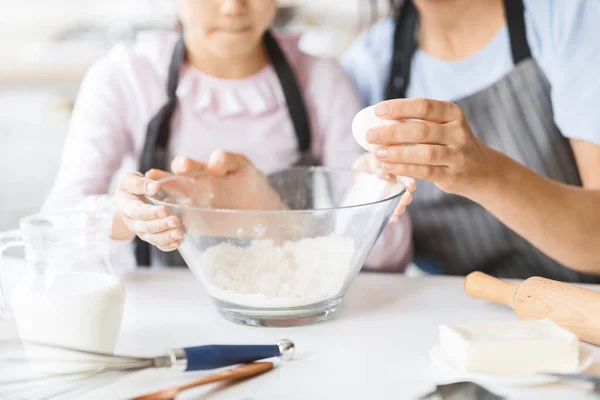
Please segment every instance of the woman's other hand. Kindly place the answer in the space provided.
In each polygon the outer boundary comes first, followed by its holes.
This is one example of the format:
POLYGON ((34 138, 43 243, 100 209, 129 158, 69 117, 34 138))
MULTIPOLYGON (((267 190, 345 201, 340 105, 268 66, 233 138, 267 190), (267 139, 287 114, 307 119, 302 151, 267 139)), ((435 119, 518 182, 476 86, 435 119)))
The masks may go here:
POLYGON ((413 178, 402 176, 396 176, 386 171, 381 168, 382 164, 380 160, 371 153, 365 153, 357 158, 352 167, 353 171, 358 171, 373 174, 379 178, 394 183, 399 181, 406 187, 406 192, 402 195, 398 204, 394 212, 394 217, 398 217, 404 213, 407 206, 412 202, 412 194, 416 188, 416 184, 413 178))

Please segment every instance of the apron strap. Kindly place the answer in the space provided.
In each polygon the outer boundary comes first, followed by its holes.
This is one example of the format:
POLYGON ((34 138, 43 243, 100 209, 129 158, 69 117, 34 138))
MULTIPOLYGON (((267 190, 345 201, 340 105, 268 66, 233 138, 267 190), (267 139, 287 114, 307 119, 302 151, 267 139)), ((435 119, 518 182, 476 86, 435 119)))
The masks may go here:
MULTIPOLYGON (((177 99, 176 92, 179 80, 180 70, 186 58, 186 51, 183 36, 178 41, 173 52, 168 71, 167 86, 167 101, 150 121, 147 127, 147 132, 139 163, 139 169, 143 174, 153 168, 166 169, 167 159, 167 148, 170 135, 170 127, 177 103, 177 99)), ((150 256, 150 245, 136 236, 134 241, 135 249, 135 255, 137 264, 143 266, 150 266, 151 261, 150 256)))
POLYGON ((525 60, 531 58, 531 52, 526 35, 526 28, 524 16, 524 7, 523 0, 504 0, 505 17, 506 17, 509 34, 513 62, 515 66, 525 60))
POLYGON ((405 0, 401 7, 397 10, 396 17, 396 26, 393 39, 393 52, 391 64, 391 69, 385 99, 402 98, 406 97, 406 91, 409 85, 410 77, 410 72, 412 57, 418 46, 417 38, 418 12, 411 0, 405 0))
MULTIPOLYGON (((411 0, 405 0, 396 15, 396 27, 394 33, 393 51, 390 76, 385 95, 385 99, 405 98, 410 81, 410 73, 412 58, 418 46, 417 30, 419 17, 418 11, 411 0)), ((512 56, 514 65, 531 57, 531 53, 526 35, 523 0, 503 0, 509 34, 512 56)))
POLYGON ((143 174, 153 168, 159 168, 164 169, 167 162, 164 151, 167 147, 170 134, 170 124, 176 108, 177 102, 176 92, 178 84, 181 67, 185 61, 186 55, 185 44, 182 37, 176 44, 171 61, 169 66, 166 91, 167 95, 167 101, 150 121, 148 124, 146 137, 140 160, 140 170, 143 174))
POLYGON ((288 112, 293 125, 298 145, 298 150, 302 154, 310 150, 311 146, 311 135, 310 122, 305 102, 297 80, 289 62, 285 56, 279 45, 271 33, 267 31, 264 36, 264 43, 266 50, 282 88, 286 101, 288 112))
MULTIPOLYGON (((144 173, 153 168, 168 170, 168 146, 171 133, 171 123, 176 109, 177 101, 176 92, 179 80, 179 75, 186 58, 186 49, 183 37, 181 37, 175 46, 169 67, 167 83, 167 102, 148 123, 146 138, 140 159, 140 171, 144 173)), ((289 115, 294 129, 300 154, 302 155, 310 150, 312 137, 306 105, 296 77, 289 63, 279 45, 271 33, 267 31, 264 36, 263 42, 268 55, 283 90, 289 115)), ((137 264, 141 266, 151 266, 150 244, 135 237, 135 253, 137 264)))

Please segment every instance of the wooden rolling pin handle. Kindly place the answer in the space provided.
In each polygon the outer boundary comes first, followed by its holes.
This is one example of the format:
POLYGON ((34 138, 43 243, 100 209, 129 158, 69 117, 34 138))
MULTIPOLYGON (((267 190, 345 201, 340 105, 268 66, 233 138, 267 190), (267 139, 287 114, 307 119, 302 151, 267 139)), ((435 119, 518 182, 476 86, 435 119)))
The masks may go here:
POLYGON ((513 307, 513 301, 518 285, 501 280, 481 272, 474 272, 465 277, 465 292, 471 297, 491 301, 513 307))

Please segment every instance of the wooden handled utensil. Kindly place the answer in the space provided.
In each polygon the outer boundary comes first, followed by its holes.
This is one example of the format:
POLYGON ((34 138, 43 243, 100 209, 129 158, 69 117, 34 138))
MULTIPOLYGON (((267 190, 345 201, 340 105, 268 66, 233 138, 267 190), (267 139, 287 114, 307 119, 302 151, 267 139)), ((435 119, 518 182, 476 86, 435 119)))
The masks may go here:
POLYGON ((600 346, 600 293, 592 290, 565 283, 539 277, 531 277, 520 284, 516 284, 501 280, 481 272, 473 272, 465 278, 465 291, 471 297, 503 304, 512 307, 520 319, 530 320, 549 319, 566 329, 576 334, 583 341, 600 346))
POLYGON ((255 363, 247 364, 210 375, 201 379, 186 384, 148 394, 132 399, 133 400, 173 400, 182 391, 218 381, 238 380, 258 375, 273 369, 274 365, 272 362, 257 362, 255 363))

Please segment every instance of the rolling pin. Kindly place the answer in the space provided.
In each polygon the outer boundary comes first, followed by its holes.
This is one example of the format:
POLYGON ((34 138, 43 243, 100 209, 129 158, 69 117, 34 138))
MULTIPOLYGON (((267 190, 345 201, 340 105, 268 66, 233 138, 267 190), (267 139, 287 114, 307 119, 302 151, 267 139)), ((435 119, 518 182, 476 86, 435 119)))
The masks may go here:
POLYGON ((549 279, 538 277, 529 278, 520 284, 516 284, 501 280, 481 272, 473 272, 465 278, 465 291, 470 297, 507 305, 513 308, 519 318, 526 320, 549 319, 575 334, 583 341, 600 346, 600 292, 549 279))

